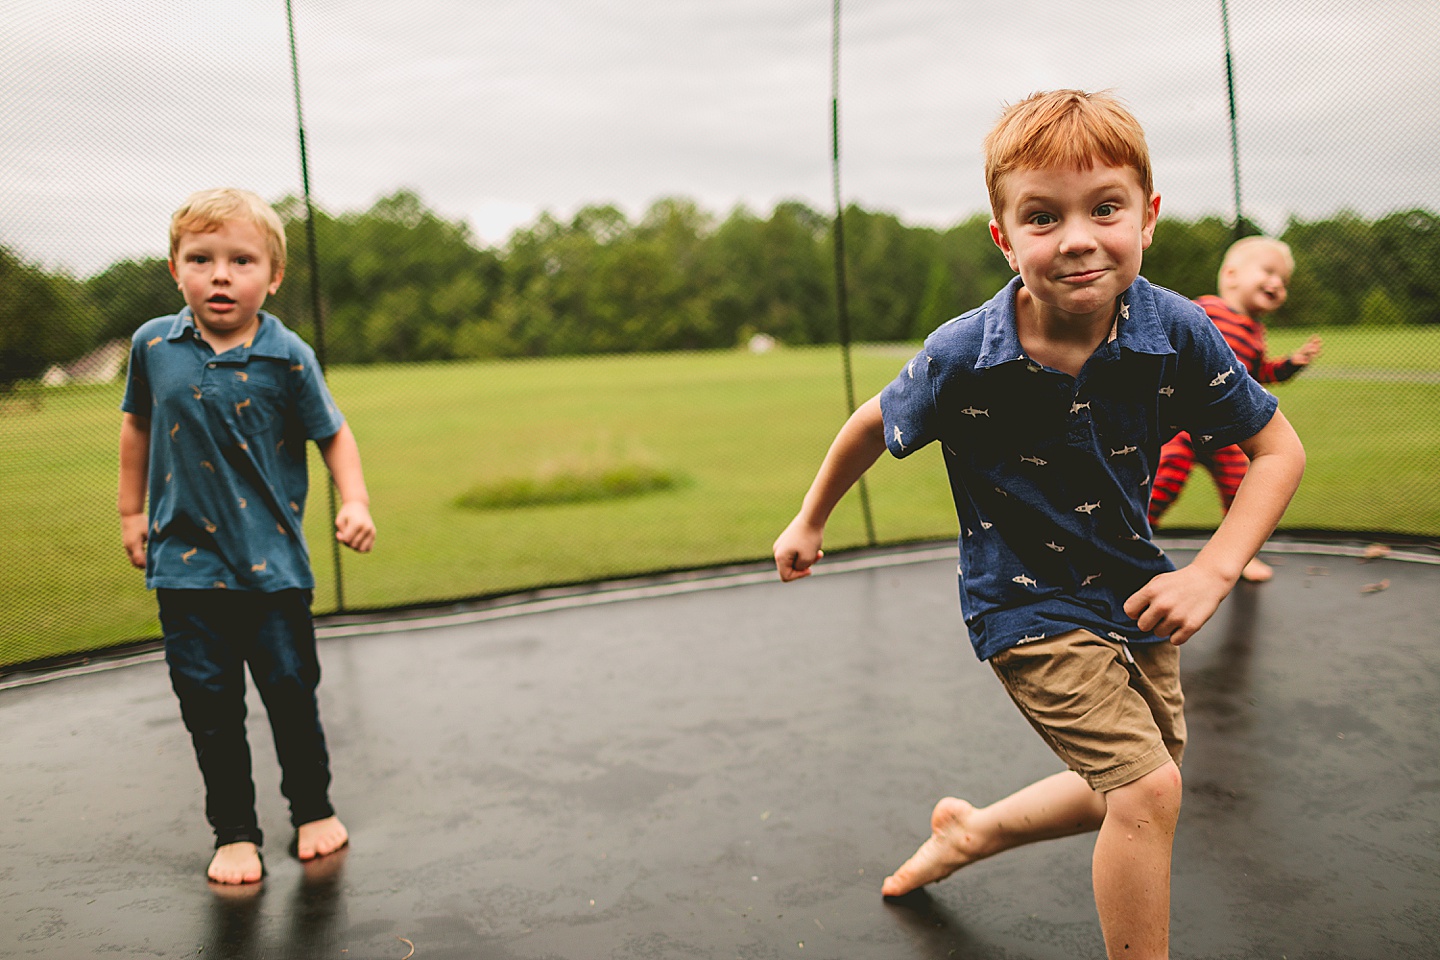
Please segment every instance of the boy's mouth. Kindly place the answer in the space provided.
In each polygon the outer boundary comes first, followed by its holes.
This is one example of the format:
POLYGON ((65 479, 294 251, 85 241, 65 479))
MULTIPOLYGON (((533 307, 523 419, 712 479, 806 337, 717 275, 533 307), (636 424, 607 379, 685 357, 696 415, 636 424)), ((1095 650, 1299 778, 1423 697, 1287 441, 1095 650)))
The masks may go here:
POLYGON ((232 305, 236 303, 234 299, 222 294, 216 294, 207 299, 207 303, 226 305, 232 305))

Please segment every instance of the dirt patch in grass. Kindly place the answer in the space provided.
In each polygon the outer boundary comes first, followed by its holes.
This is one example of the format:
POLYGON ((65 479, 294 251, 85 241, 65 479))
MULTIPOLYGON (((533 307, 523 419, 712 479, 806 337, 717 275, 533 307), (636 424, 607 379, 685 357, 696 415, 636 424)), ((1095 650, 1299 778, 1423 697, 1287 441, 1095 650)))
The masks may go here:
POLYGON ((683 477, 647 464, 635 463, 619 463, 596 466, 551 467, 533 475, 502 478, 477 484, 456 498, 455 506, 475 510, 500 510, 552 505, 584 503, 632 497, 677 488, 686 481, 683 477))

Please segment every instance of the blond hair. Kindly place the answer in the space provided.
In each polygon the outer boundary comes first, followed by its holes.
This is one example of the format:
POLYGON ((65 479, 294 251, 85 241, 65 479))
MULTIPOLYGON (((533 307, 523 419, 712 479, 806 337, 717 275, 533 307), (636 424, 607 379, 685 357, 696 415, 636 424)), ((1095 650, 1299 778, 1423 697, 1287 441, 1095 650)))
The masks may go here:
POLYGON ((1217 277, 1222 280, 1227 269, 1231 268, 1261 248, 1276 250, 1284 256, 1289 271, 1293 273, 1295 266, 1293 253, 1289 245, 1283 241, 1269 237, 1257 235, 1242 238, 1234 242, 1226 251, 1217 277))
POLYGON ((249 191, 233 188, 218 188, 192 193, 172 216, 169 235, 170 260, 175 260, 181 237, 188 233, 205 233, 219 229, 224 223, 237 220, 251 223, 265 236, 267 249, 271 262, 272 277, 284 269, 286 262, 286 239, 283 223, 272 207, 257 195, 249 191))
POLYGON ((1150 159, 1143 129, 1133 115, 1108 91, 1089 93, 1075 89, 1035 93, 1019 103, 1007 106, 984 142, 986 183, 995 220, 999 221, 1004 202, 1002 177, 1015 170, 1054 167, 1085 170, 1100 164, 1136 170, 1147 201, 1154 193, 1150 159))

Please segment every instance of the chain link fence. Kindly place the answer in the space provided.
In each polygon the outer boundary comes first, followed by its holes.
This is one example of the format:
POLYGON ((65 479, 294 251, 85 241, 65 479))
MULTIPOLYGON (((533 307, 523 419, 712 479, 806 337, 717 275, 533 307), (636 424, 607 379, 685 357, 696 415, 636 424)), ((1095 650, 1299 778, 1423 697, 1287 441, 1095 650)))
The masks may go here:
MULTIPOLYGON (((69 0, 3 0, 0 51, 0 532, 0 670, 155 637, 154 601, 121 552, 115 490, 125 343, 135 326, 182 306, 164 263, 169 213, 194 189, 236 184, 273 199, 289 226, 287 280, 267 306, 314 344, 323 328, 329 384, 359 439, 380 535, 374 554, 332 552, 323 464, 312 454, 307 533, 317 577, 316 613, 438 605, 549 586, 758 560, 788 520, 848 408, 836 317, 831 149, 831 7, 636 5, 429 2, 409 7, 149 0, 116 7, 69 0), (307 218, 296 113, 300 93, 314 209, 307 218)), ((851 373, 861 400, 885 385, 931 327, 987 298, 1009 275, 988 237, 979 143, 1003 104, 1055 86, 1114 89, 1146 124, 1163 204, 1145 275, 1190 297, 1212 292, 1222 252, 1239 230, 1287 238, 1298 259, 1290 303, 1269 321, 1272 354, 1321 335, 1322 358, 1276 393, 1308 447, 1311 467, 1284 527, 1360 536, 1440 538, 1440 176, 1432 156, 1440 121, 1412 101, 1439 81, 1440 6, 1400 0, 1377 12, 1332 0, 1175 4, 1101 3, 1094 37, 1077 37, 1058 2, 1023 0, 983 14, 946 3, 869 1, 843 10, 838 115, 851 373), (1227 26, 1236 123, 1233 141, 1227 80, 1227 26)), ((939 458, 879 464, 868 478, 869 523, 852 495, 831 523, 828 550, 949 538, 956 526, 939 458)), ((1220 510, 1209 479, 1198 473, 1166 520, 1175 529, 1212 529, 1220 510)))

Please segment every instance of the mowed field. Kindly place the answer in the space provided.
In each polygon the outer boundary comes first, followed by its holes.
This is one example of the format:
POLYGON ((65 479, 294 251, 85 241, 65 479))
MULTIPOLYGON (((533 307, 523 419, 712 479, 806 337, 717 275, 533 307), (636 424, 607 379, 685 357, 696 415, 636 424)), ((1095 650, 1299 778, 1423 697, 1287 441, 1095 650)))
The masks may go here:
MULTIPOLYGON (((380 537, 374 554, 342 556, 346 607, 377 608, 514 591, 532 587, 763 558, 798 504, 845 413, 840 353, 833 347, 549 360, 338 368, 328 378, 360 441, 380 537), (483 512, 458 507, 454 500, 477 483, 635 461, 682 477, 676 488, 621 500, 483 512)), ((121 551, 114 496, 121 385, 25 391, 0 397, 0 544, 0 665, 88 650, 156 635, 154 602, 121 551)), ((1275 390, 1311 454, 1305 481, 1284 526, 1440 534, 1440 329, 1323 329, 1326 351, 1313 370, 1275 390)), ((873 516, 881 543, 954 537, 955 520, 939 455, 928 449, 902 463, 884 457, 868 477, 873 516)), ((312 489, 307 527, 318 581, 316 610, 336 608, 323 469, 312 447, 312 489)), ((912 355, 915 345, 873 345, 854 350, 855 391, 861 400, 879 390, 912 355)), ((1208 478, 1199 474, 1167 518, 1168 526, 1209 527, 1218 521, 1218 503, 1208 478)), ((826 542, 831 551, 861 545, 865 537, 858 496, 851 494, 836 513, 826 542)), ((1295 347, 1309 331, 1272 331, 1272 354, 1295 347)))

